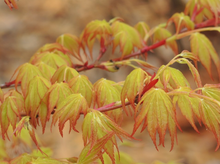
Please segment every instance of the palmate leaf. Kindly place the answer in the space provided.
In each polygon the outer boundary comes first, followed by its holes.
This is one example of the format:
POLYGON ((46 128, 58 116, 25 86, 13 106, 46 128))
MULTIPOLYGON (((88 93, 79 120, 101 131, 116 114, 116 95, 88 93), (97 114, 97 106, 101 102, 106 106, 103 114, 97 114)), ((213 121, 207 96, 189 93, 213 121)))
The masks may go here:
POLYGON ((37 63, 36 65, 38 68, 43 74, 46 79, 49 80, 51 79, 56 70, 56 69, 52 67, 41 61, 42 62, 37 63))
POLYGON ((59 130, 62 137, 63 135, 63 131, 64 125, 69 119, 70 125, 70 130, 68 131, 71 131, 71 127, 74 131, 78 132, 75 128, 76 123, 79 118, 81 113, 82 113, 85 115, 87 113, 88 105, 84 97, 80 94, 71 94, 60 104, 58 104, 57 109, 56 109, 54 114, 53 115, 52 123, 51 126, 57 124, 55 123, 59 120, 58 126, 59 124, 59 130))
POLYGON ((93 86, 91 82, 89 81, 87 76, 83 75, 79 75, 75 77, 70 80, 68 84, 69 84, 70 88, 72 89, 74 93, 81 93, 87 101, 88 105, 91 106, 93 95, 93 86))
POLYGON ((57 82, 59 83, 60 82, 67 82, 73 78, 74 77, 80 74, 76 71, 76 70, 72 68, 67 66, 68 65, 62 65, 62 66, 58 68, 51 79, 51 83, 53 84, 57 82))
POLYGON ((15 91, 10 91, 9 95, 7 96, 5 100, 0 107, 0 117, 2 138, 5 139, 5 134, 7 137, 7 132, 9 125, 13 125, 12 126, 14 130, 16 127, 16 125, 18 118, 17 118, 18 116, 20 120, 21 119, 21 115, 19 114, 23 111, 24 105, 24 100, 22 96, 22 95, 15 91))
MULTIPOLYGON (((105 151, 104 147, 107 142, 108 142, 110 138, 111 139, 114 133, 113 132, 108 134, 107 134, 101 138, 97 140, 96 144, 94 145, 92 151, 91 148, 91 141, 85 146, 80 154, 79 158, 77 162, 79 164, 89 164, 93 162, 99 158, 103 161, 103 157, 101 156, 103 155, 105 151)), ((115 164, 114 161, 113 162, 112 160, 113 164, 115 164)), ((103 162, 101 163, 105 164, 103 162)))
POLYGON ((66 55, 61 52, 57 51, 53 51, 55 52, 47 52, 37 53, 34 55, 32 57, 29 62, 34 65, 35 65, 40 62, 43 62, 48 65, 54 68, 55 69, 56 69, 63 65, 71 66, 71 59, 66 55))
MULTIPOLYGON (((36 117, 40 109, 41 116, 42 114, 42 110, 46 110, 46 111, 43 111, 47 113, 47 109, 46 107, 45 109, 45 105, 41 104, 42 103, 46 104, 47 102, 46 97, 47 90, 50 88, 51 84, 48 80, 44 78, 39 76, 35 76, 30 82, 28 86, 27 95, 25 98, 25 110, 27 115, 31 117, 31 121, 30 121, 35 128, 36 126, 36 117)), ((44 119, 42 116, 41 121, 41 122, 43 126, 43 130, 45 129, 46 121, 46 117, 44 114, 44 119)))
POLYGON ((96 38, 97 39, 98 39, 100 43, 101 47, 104 46, 105 46, 112 42, 110 40, 112 36, 112 30, 109 24, 109 23, 104 20, 100 21, 101 20, 96 20, 91 22, 90 22, 86 27, 81 34, 80 39, 80 40, 82 44, 82 48, 84 49, 85 55, 86 53, 85 46, 87 46, 89 50, 91 59, 92 58, 92 54, 93 46, 96 38))
POLYGON ((149 36, 148 35, 149 30, 150 32, 150 27, 144 22, 139 22, 134 26, 135 28, 139 33, 141 37, 144 41, 148 41, 147 40, 149 36))
POLYGON ((74 92, 70 89, 70 88, 67 83, 66 83, 60 82, 62 83, 56 83, 52 85, 49 89, 47 94, 48 98, 47 101, 48 99, 48 105, 47 120, 49 120, 51 115, 51 112, 59 105, 70 95, 74 92))
MULTIPOLYGON (((155 28, 154 31, 153 39, 153 43, 155 43, 159 41, 161 41, 168 38, 172 36, 172 34, 166 29, 159 26, 155 28)), ((177 53, 178 55, 178 48, 177 44, 175 40, 173 40, 166 42, 165 45, 170 47, 176 55, 177 53)))
POLYGON ((37 67, 29 63, 26 63, 17 68, 14 74, 16 74, 18 72, 17 76, 15 80, 15 88, 17 89, 18 84, 21 83, 21 86, 22 92, 24 96, 25 97, 26 97, 28 85, 31 79, 32 80, 35 76, 39 75, 37 76, 42 76, 43 78, 43 75, 37 67))
POLYGON ((180 87, 190 87, 190 85, 186 78, 185 77, 180 71, 176 69, 171 67, 167 67, 164 69, 165 66, 163 64, 158 71, 159 73, 161 69, 162 70, 163 70, 161 74, 160 75, 160 81, 163 85, 165 90, 169 90, 176 89, 180 87))
POLYGON ((217 69, 219 78, 220 78, 220 60, 217 53, 216 52, 212 44, 209 40, 204 34, 198 33, 193 33, 190 38, 191 49, 194 56, 198 58, 200 58, 199 59, 204 67, 205 67, 211 78, 212 78, 211 63, 211 59, 212 59, 217 69))
POLYGON ((139 49, 143 48, 144 44, 144 43, 141 37, 135 28, 132 27, 124 23, 117 21, 113 22, 113 23, 111 27, 113 32, 114 41, 113 39, 113 52, 114 52, 116 47, 119 46, 120 46, 120 50, 122 53, 121 59, 122 58, 126 55, 130 54, 134 49, 135 47, 139 49))
POLYGON ((188 29, 189 30, 193 30, 194 28, 194 23, 190 20, 189 16, 185 15, 183 14, 185 13, 176 13, 168 20, 167 24, 171 23, 169 22, 174 22, 176 29, 176 34, 178 34, 184 27, 188 29))
MULTIPOLYGON (((97 105, 99 108, 114 102, 119 101, 120 101, 120 89, 117 87, 121 87, 114 82, 103 78, 99 80, 94 84, 94 101, 93 99, 94 105, 98 104, 97 105)), ((116 122, 120 121, 122 118, 122 111, 120 108, 114 110, 105 112, 108 116, 112 116, 113 118, 116 122)))
POLYGON ((147 83, 148 83, 150 79, 145 71, 140 68, 136 68, 138 69, 133 70, 126 78, 124 85, 121 92, 121 101, 123 108, 126 112, 128 114, 126 110, 125 109, 125 105, 126 99, 130 102, 133 107, 135 108, 134 102, 135 104, 135 99, 138 93, 142 93, 144 86, 145 82, 145 78, 147 79, 146 82, 147 83))
POLYGON ((141 124, 143 122, 144 122, 143 126, 141 131, 142 131, 147 127, 149 133, 157 150, 158 150, 156 140, 156 132, 158 132, 159 136, 159 145, 165 146, 164 145, 164 140, 166 132, 167 126, 168 128, 170 133, 171 139, 171 151, 173 148, 174 144, 174 140, 176 137, 176 125, 180 128, 177 122, 176 117, 176 112, 171 99, 167 94, 166 92, 161 89, 155 88, 151 88, 150 90, 145 93, 141 99, 136 108, 136 113, 140 106, 140 112, 137 117, 136 115, 135 122, 135 123, 132 135, 134 135, 134 134, 141 124))
POLYGON ((56 41, 56 42, 60 44, 67 49, 68 49, 71 54, 76 58, 80 60, 82 60, 79 53, 80 49, 80 42, 79 38, 74 35, 70 34, 63 34, 57 38, 56 41))

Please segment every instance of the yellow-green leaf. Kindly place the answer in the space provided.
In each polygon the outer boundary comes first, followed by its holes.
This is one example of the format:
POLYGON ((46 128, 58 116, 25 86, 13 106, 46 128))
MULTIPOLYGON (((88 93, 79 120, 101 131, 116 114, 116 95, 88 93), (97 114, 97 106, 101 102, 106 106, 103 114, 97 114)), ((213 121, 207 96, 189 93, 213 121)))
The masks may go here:
POLYGON ((91 106, 93 95, 93 86, 91 82, 89 81, 87 76, 83 75, 79 75, 75 77, 70 80, 68 84, 69 84, 70 88, 72 89, 74 93, 80 93, 84 96, 87 101, 88 105, 91 106))
POLYGON ((52 126, 54 123, 54 126, 59 119, 59 121, 58 126, 59 124, 59 130, 62 137, 63 135, 63 130, 65 122, 69 120, 70 124, 70 132, 72 127, 73 130, 78 132, 75 128, 76 123, 80 116, 80 114, 86 114, 88 107, 88 105, 84 97, 80 94, 71 94, 60 104, 58 104, 57 109, 56 109, 54 114, 53 115, 52 126))
POLYGON ((157 150, 158 150, 157 146, 156 137, 156 132, 158 132, 159 136, 159 146, 161 143, 163 147, 164 145, 164 140, 166 132, 167 127, 168 128, 170 133, 171 139, 171 151, 173 148, 174 144, 174 140, 176 136, 176 124, 178 127, 178 124, 176 118, 176 112, 171 99, 162 89, 154 88, 152 88, 144 94, 141 100, 136 107, 136 112, 140 107, 140 112, 137 117, 136 115, 134 128, 133 130, 133 134, 134 134, 143 121, 144 122, 143 126, 141 131, 142 131, 147 127, 149 133, 157 150))
POLYGON ((40 62, 36 64, 36 65, 40 71, 44 74, 44 77, 48 80, 50 80, 52 77, 56 70, 56 69, 48 65, 43 62, 40 62))
POLYGON ((212 79, 211 60, 212 59, 217 69, 219 78, 220 78, 220 60, 217 53, 216 52, 212 44, 209 40, 204 34, 198 33, 193 33, 190 38, 191 49, 193 54, 194 55, 198 58, 206 69, 212 79))
POLYGON ((0 106, 2 102, 3 104, 4 98, 4 94, 1 88, 0 89, 0 106))
POLYGON ((68 65, 64 65, 60 67, 59 67, 51 79, 52 84, 54 84, 56 82, 67 82, 74 77, 78 75, 78 72, 74 69, 70 67, 66 66, 68 65))
POLYGON ((139 22, 134 26, 136 30, 137 30, 144 41, 148 41, 147 40, 149 36, 148 31, 149 33, 150 27, 144 22, 139 22))

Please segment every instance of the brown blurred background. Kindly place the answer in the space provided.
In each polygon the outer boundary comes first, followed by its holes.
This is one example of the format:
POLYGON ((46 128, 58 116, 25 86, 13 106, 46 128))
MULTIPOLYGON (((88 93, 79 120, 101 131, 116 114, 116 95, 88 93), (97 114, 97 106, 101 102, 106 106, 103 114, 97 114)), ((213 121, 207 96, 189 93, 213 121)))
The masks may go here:
MULTIPOLYGON (((0 2, 0 85, 8 81, 17 67, 24 63, 29 61, 30 57, 42 46, 47 43, 55 42, 56 38, 60 35, 66 33, 70 33, 79 36, 83 29, 90 21, 98 19, 106 19, 107 21, 117 16, 123 18, 125 22, 133 26, 140 21, 145 21, 151 28, 161 23, 165 23, 173 13, 183 11, 186 1, 182 0, 90 0, 34 0, 36 1, 20 0, 17 2, 19 9, 10 11, 2 0, 0 2)), ((168 133, 166 139, 166 148, 159 147, 159 152, 155 149, 147 131, 140 133, 138 131, 135 137, 143 141, 134 141, 131 147, 121 146, 120 149, 130 154, 137 162, 150 163, 156 160, 161 160, 165 162, 172 160, 181 162, 187 164, 220 164, 220 151, 215 152, 216 141, 211 133, 200 127, 201 135, 194 132, 185 119, 179 116, 179 121, 183 128, 184 133, 178 132, 178 145, 175 145, 174 150, 170 153, 170 139, 168 133)), ((66 125, 64 137, 62 139, 55 127, 52 136, 48 129, 44 135, 40 135, 43 140, 43 145, 52 147, 54 151, 54 157, 59 158, 74 156, 78 156, 83 146, 81 137, 81 133, 72 132, 68 135, 68 128, 66 125)), ((86 74, 93 83, 97 80, 102 77, 113 80, 118 81, 124 80, 127 75, 129 70, 123 69, 116 73, 108 73, 98 70, 93 70, 86 74)), ((167 63, 174 55, 170 49, 160 47, 153 52, 155 53, 149 55, 148 61, 156 66, 167 63)), ((210 32, 205 34, 207 34, 212 41, 215 47, 218 47, 220 41, 218 32, 210 32)), ((130 117, 123 122, 123 127, 131 134, 133 123, 132 118, 130 117)), ((178 41, 180 51, 184 49, 190 49, 188 38, 178 41)), ((207 78, 207 74, 203 67, 201 67, 201 75, 203 79, 203 84, 208 83, 214 83, 207 78)), ((179 66, 180 70, 186 70, 185 74, 194 86, 192 78, 187 67, 179 66)), ((82 122, 82 118, 77 125, 79 130, 82 122)), ((220 54, 220 48, 216 51, 220 54)))

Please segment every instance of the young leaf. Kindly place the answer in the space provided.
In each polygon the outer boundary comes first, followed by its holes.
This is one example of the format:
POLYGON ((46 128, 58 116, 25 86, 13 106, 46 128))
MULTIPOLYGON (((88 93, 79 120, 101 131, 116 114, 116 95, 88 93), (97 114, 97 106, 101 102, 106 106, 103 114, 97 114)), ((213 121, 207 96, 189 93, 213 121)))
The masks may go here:
POLYGON ((163 68, 164 70, 162 72, 160 75, 160 80, 163 85, 165 90, 169 90, 176 89, 180 87, 190 87, 190 85, 186 78, 184 76, 180 71, 176 69, 171 67, 167 67, 164 69, 164 65, 162 65, 158 71, 159 73, 163 68))
POLYGON ((22 164, 28 164, 26 163, 31 162, 34 157, 32 155, 25 153, 17 157, 10 161, 10 164, 19 164, 17 163, 22 164))
POLYGON ((130 54, 134 49, 136 47, 139 49, 143 48, 143 41, 141 38, 141 37, 137 31, 132 27, 124 23, 117 21, 113 22, 111 29, 112 28, 114 40, 113 41, 113 52, 114 52, 116 47, 119 46, 120 46, 120 49, 122 53, 121 59, 122 58, 126 55, 130 54))
POLYGON ((17 9, 18 8, 16 2, 18 0, 4 0, 4 1, 8 6, 10 9, 10 10, 14 8, 17 9))
MULTIPOLYGON (((48 80, 44 78, 39 76, 35 76, 30 82, 28 86, 28 90, 27 95, 25 98, 25 110, 27 115, 31 117, 31 122, 34 127, 36 127, 36 115, 37 115, 39 111, 39 107, 42 102, 42 100, 45 104, 47 102, 45 94, 46 94, 48 89, 50 88, 51 84, 48 80), (43 100, 44 98, 44 102, 43 100)), ((42 122, 42 124, 45 125, 46 122, 42 122)), ((43 110, 48 110, 46 109, 45 109, 43 110)), ((43 128, 44 130, 45 126, 43 128)))
POLYGON ((1 88, 0 89, 0 106, 2 102, 3 104, 4 98, 4 94, 1 88))
POLYGON ((148 32, 150 31, 150 27, 144 22, 139 22, 134 26, 135 28, 139 33, 141 37, 144 41, 148 41, 147 40, 149 36, 147 35, 149 35, 148 32))
POLYGON ((69 34, 64 34, 60 36, 56 39, 56 42, 60 44, 67 49, 68 49, 71 54, 78 59, 81 59, 79 52, 80 50, 80 43, 79 38, 73 35, 69 34))
POLYGON ((48 103, 47 107, 48 105, 47 120, 49 121, 51 113, 56 107, 62 103, 62 101, 64 101, 67 97, 73 93, 73 92, 70 88, 67 83, 66 83, 60 82, 62 83, 56 83, 51 86, 48 91, 48 103))
MULTIPOLYGON (((172 36, 172 34, 166 29, 159 26, 154 29, 153 42, 154 43, 161 41, 168 38, 172 36)), ((175 40, 172 40, 168 42, 167 41, 165 45, 170 47, 176 55, 177 53, 178 55, 178 48, 177 44, 175 40)))
POLYGON ((48 65, 43 62, 40 62, 36 64, 36 65, 40 71, 44 74, 44 77, 48 80, 50 80, 52 77, 56 70, 56 69, 48 65))
POLYGON ((138 69, 133 70, 127 77, 125 81, 124 85, 121 92, 121 100, 123 108, 126 112, 128 114, 126 110, 125 109, 125 103, 127 98, 128 100, 135 109, 135 107, 134 102, 135 104, 135 99, 138 93, 142 93, 144 86, 145 82, 145 78, 149 80, 150 79, 147 75, 145 71, 144 71, 140 68, 136 68, 138 69))
POLYGON ((167 24, 171 23, 169 22, 174 22, 176 29, 176 34, 178 34, 181 30, 182 29, 185 27, 189 30, 193 30, 194 28, 194 23, 190 20, 189 16, 188 16, 183 13, 176 13, 168 20, 167 24))
POLYGON ((164 140, 166 132, 167 126, 168 128, 170 133, 171 139, 171 150, 173 149, 174 143, 174 138, 176 138, 176 124, 179 128, 179 126, 176 119, 176 112, 171 99, 162 89, 154 88, 152 88, 144 94, 141 100, 136 107, 136 113, 140 106, 140 112, 137 117, 136 115, 135 122, 135 123, 132 135, 134 134, 141 124, 143 122, 144 122, 143 126, 141 131, 142 131, 147 127, 149 133, 157 150, 158 150, 156 140, 156 132, 158 132, 159 136, 159 146, 161 143, 163 147, 164 145, 164 140))
POLYGON ((211 63, 211 59, 212 59, 214 63, 217 68, 219 79, 220 77, 220 60, 217 53, 216 52, 212 44, 209 40, 204 34, 198 33, 193 33, 190 38, 190 42, 193 55, 194 55, 198 58, 199 58, 201 62, 206 69, 212 79, 211 63))
POLYGON ((84 97, 80 94, 71 94, 60 104, 58 104, 57 109, 56 108, 54 115, 53 113, 53 118, 51 126, 54 124, 55 125, 59 118, 59 130, 62 137, 63 135, 63 130, 65 122, 69 120, 70 124, 70 130, 68 131, 71 131, 71 127, 74 131, 78 132, 75 128, 76 123, 79 118, 81 113, 82 113, 85 115, 87 112, 88 106, 86 101, 84 97))
POLYGON ((31 57, 33 58, 30 59, 30 63, 34 65, 35 65, 40 62, 43 62, 48 65, 54 68, 55 69, 56 69, 63 65, 71 66, 71 59, 66 55, 65 55, 61 52, 58 53, 57 51, 55 52, 47 52, 37 53, 31 57))
POLYGON ((56 82, 67 82, 74 77, 78 75, 78 72, 74 69, 70 67, 67 66, 67 65, 63 65, 56 70, 58 71, 56 71, 51 79, 52 84, 54 84, 56 82))
POLYGON ((89 49, 91 59, 92 57, 92 51, 94 43, 96 38, 99 40, 101 47, 104 46, 105 46, 110 43, 110 40, 112 36, 112 30, 109 24, 109 23, 104 20, 100 21, 101 20, 96 20, 91 22, 86 26, 86 27, 82 33, 80 37, 80 40, 82 44, 84 51, 85 53, 85 44, 89 49), (103 42, 105 43, 102 43, 103 42))
POLYGON ((220 89, 219 86, 216 86, 212 84, 208 84, 210 85, 205 85, 202 89, 202 94, 208 97, 210 97, 220 102, 220 95, 219 97, 220 93, 220 89))
POLYGON ((15 88, 17 89, 18 84, 21 83, 21 86, 22 92, 24 96, 25 97, 26 97, 27 91, 28 86, 31 79, 32 80, 35 76, 39 75, 37 76, 42 76, 43 78, 43 75, 37 67, 29 63, 26 63, 17 68, 14 74, 16 74, 18 72, 17 76, 15 80, 15 88))
POLYGON ((70 80, 68 84, 69 84, 70 88, 72 89, 74 93, 81 93, 87 101, 88 105, 91 106, 93 95, 93 86, 91 82, 89 81, 87 76, 83 75, 79 75, 75 77, 70 80))
POLYGON ((58 52, 56 51, 60 52, 59 51, 63 53, 63 54, 67 54, 69 50, 61 45, 62 44, 56 43, 50 43, 52 44, 47 44, 40 48, 36 53, 37 54, 39 54, 45 52, 56 52, 54 51, 58 52))

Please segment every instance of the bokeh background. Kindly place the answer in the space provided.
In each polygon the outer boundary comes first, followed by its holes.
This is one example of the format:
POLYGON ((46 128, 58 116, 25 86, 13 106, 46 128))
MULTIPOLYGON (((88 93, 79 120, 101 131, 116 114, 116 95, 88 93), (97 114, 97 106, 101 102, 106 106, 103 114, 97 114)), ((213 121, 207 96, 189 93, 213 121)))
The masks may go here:
MULTIPOLYGON (((125 22, 133 26, 140 21, 145 21, 151 28, 161 23, 165 23, 173 13, 183 11, 187 0, 94 0, 37 0, 34 1, 22 0, 17 1, 19 9, 10 11, 3 0, 0 3, 0 84, 9 81, 16 68, 22 64, 29 61, 30 57, 42 46, 47 43, 55 42, 56 38, 62 34, 69 33, 79 36, 83 29, 90 21, 98 19, 106 19, 107 21, 115 17, 119 17, 124 18, 125 22)), ((172 152, 170 152, 170 139, 168 133, 166 139, 166 148, 160 147, 157 152, 149 136, 147 131, 142 132, 138 131, 135 137, 142 141, 134 141, 130 144, 120 146, 121 150, 131 155, 137 162, 150 163, 156 160, 167 162, 171 160, 181 162, 185 164, 220 164, 220 150, 215 152, 216 141, 213 135, 203 127, 200 128, 200 134, 196 133, 190 126, 182 116, 178 115, 178 119, 184 133, 178 131, 178 145, 175 146, 172 152)), ((39 129, 39 135, 42 140, 43 145, 51 147, 54 151, 54 157, 59 158, 63 158, 73 156, 78 156, 83 146, 81 133, 72 132, 68 135, 68 124, 65 129, 64 137, 62 138, 55 127, 52 134, 47 128, 45 135, 40 135, 41 129, 39 129)), ((123 81, 131 69, 126 68, 116 73, 108 73, 98 70, 89 71, 85 73, 93 83, 102 77, 116 81, 123 81)), ((164 47, 160 47, 149 54, 148 61, 158 67, 162 64, 166 64, 174 55, 171 50, 164 47)), ((213 44, 217 49, 218 55, 220 52, 219 44, 220 42, 220 35, 216 32, 207 32, 206 34, 211 40, 213 44)), ((134 121, 132 117, 124 117, 123 128, 131 134, 134 121)), ((189 37, 178 41, 180 51, 184 49, 189 50, 189 37)), ((216 82, 211 81, 203 67, 199 67, 202 76, 203 84, 216 82)), ((185 74, 194 87, 192 78, 187 67, 182 66, 178 66, 185 74)), ((82 123, 82 119, 80 119, 77 126, 79 130, 82 123)), ((213 74, 217 71, 213 67, 213 74)), ((215 75, 213 79, 217 79, 215 75)))

